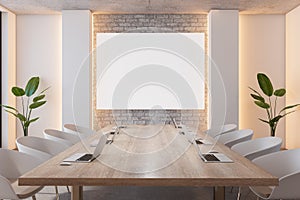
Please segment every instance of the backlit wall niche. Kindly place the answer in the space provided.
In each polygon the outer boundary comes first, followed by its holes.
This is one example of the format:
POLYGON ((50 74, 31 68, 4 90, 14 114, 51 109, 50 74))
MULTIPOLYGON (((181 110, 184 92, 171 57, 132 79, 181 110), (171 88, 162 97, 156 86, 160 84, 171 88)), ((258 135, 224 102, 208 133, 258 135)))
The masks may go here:
MULTIPOLYGON (((204 33, 205 37, 204 43, 206 55, 207 53, 207 14, 93 14, 93 48, 96 48, 97 44, 97 33, 115 33, 134 32, 153 33, 154 27, 161 32, 200 33, 204 33)), ((93 128, 97 130, 107 125, 112 124, 118 121, 122 123, 135 124, 147 124, 151 123, 151 116, 155 111, 157 116, 161 116, 163 121, 166 114, 173 117, 178 121, 180 121, 191 127, 196 127, 200 130, 204 130, 207 129, 207 88, 204 92, 204 109, 179 109, 157 110, 153 109, 149 110, 145 109, 97 109, 97 86, 97 67, 95 63, 91 66, 93 67, 92 76, 93 77, 92 84, 92 112, 93 128)), ((207 77, 207 71, 205 68, 205 77, 207 77)))

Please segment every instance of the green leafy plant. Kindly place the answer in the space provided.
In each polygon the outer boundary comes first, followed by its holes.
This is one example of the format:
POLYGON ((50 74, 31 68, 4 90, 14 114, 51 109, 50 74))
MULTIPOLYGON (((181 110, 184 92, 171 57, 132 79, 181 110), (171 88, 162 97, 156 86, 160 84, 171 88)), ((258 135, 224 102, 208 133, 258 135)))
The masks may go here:
POLYGON ((258 73, 257 78, 259 86, 266 98, 265 98, 257 91, 250 87, 248 88, 253 92, 255 92, 250 95, 254 100, 254 102, 257 106, 266 110, 267 114, 267 120, 262 119, 258 119, 263 122, 268 124, 270 128, 270 134, 271 136, 275 136, 276 130, 279 120, 286 116, 287 115, 292 113, 296 111, 295 107, 299 106, 300 104, 296 104, 284 107, 278 113, 277 108, 277 99, 284 96, 286 94, 286 90, 284 88, 276 89, 274 92, 273 86, 268 76, 262 73, 258 73))
POLYGON ((1 106, 3 107, 5 111, 15 116, 20 121, 23 130, 24 136, 27 136, 28 134, 29 125, 39 119, 39 117, 38 117, 31 119, 31 115, 32 111, 40 107, 46 103, 48 101, 44 100, 45 96, 45 91, 49 89, 49 87, 40 92, 39 94, 34 97, 33 96, 37 90, 39 85, 40 79, 39 77, 32 77, 27 83, 26 87, 24 89, 20 87, 12 87, 11 91, 16 98, 21 98, 22 107, 22 111, 21 112, 15 108, 11 106, 5 105, 0 105, 1 106))

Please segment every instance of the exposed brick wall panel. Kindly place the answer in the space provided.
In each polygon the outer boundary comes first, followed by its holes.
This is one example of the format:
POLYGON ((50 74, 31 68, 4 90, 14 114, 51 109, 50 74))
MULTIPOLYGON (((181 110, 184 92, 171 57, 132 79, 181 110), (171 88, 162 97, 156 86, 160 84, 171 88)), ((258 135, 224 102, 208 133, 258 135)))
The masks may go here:
MULTIPOLYGON (((93 26, 94 30, 93 35, 93 47, 96 47, 96 34, 100 32, 155 32, 158 30, 161 32, 204 32, 206 36, 205 48, 207 52, 207 15, 201 14, 197 15, 193 14, 125 14, 127 15, 117 14, 112 15, 108 14, 93 14, 93 26)), ((169 122, 169 119, 166 114, 174 117, 177 121, 187 125, 188 126, 199 129, 201 131, 207 129, 207 92, 205 92, 205 105, 206 109, 202 110, 168 110, 164 111, 158 110, 155 111, 151 110, 97 110, 96 107, 96 68, 94 64, 93 67, 93 128, 97 130, 109 124, 115 124, 115 121, 124 124, 151 124, 169 122)))

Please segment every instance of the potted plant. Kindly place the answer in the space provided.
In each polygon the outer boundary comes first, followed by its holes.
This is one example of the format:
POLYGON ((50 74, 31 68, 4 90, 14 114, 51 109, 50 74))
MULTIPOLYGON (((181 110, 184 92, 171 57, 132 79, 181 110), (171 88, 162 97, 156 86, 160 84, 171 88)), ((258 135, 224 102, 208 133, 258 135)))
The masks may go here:
POLYGON ((292 113, 296 111, 295 106, 296 108, 299 104, 298 104, 287 106, 279 110, 279 113, 277 110, 277 99, 284 96, 286 94, 286 90, 284 88, 276 89, 274 92, 273 86, 268 76, 262 73, 258 73, 257 76, 258 83, 260 88, 265 96, 264 98, 258 91, 257 91, 250 87, 248 88, 255 93, 250 94, 252 95, 251 96, 254 100, 254 102, 257 106, 266 110, 267 116, 267 120, 262 119, 258 119, 263 122, 268 124, 270 128, 270 134, 271 136, 275 136, 276 132, 276 130, 279 120, 287 115, 292 113))
POLYGON ((12 87, 11 91, 16 98, 21 98, 22 108, 21 112, 18 109, 11 106, 5 105, 0 105, 1 106, 5 109, 5 111, 15 116, 19 120, 23 130, 24 136, 28 136, 28 131, 30 124, 38 120, 40 118, 38 117, 32 119, 31 116, 33 110, 38 108, 45 104, 47 100, 44 100, 45 96, 44 92, 48 89, 49 89, 49 87, 45 89, 35 96, 33 97, 38 88, 40 79, 39 77, 32 77, 27 83, 25 89, 24 89, 20 87, 12 87))

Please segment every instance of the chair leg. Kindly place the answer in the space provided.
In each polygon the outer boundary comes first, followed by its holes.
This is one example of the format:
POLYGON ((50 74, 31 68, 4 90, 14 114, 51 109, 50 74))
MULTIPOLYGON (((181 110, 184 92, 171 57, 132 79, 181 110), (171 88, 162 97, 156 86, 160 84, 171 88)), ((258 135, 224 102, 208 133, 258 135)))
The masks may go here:
POLYGON ((240 200, 241 194, 241 188, 240 186, 238 192, 237 196, 237 200, 240 200))
POLYGON ((56 198, 56 200, 59 200, 59 197, 58 188, 59 187, 55 186, 56 198))
POLYGON ((34 194, 32 197, 32 200, 36 200, 36 198, 34 194))
POLYGON ((70 193, 69 187, 67 186, 66 185, 68 193, 70 193))

